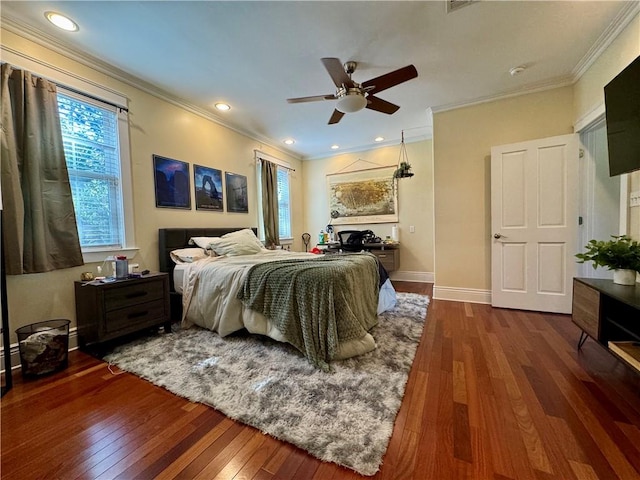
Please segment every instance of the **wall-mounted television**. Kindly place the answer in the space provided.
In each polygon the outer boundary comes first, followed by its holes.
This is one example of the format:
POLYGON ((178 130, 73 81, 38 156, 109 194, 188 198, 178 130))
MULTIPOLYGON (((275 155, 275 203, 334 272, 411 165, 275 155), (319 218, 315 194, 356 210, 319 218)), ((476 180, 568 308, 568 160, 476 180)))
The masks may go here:
POLYGON ((610 176, 614 176, 640 169, 640 55, 629 65, 604 87, 609 164, 610 176))

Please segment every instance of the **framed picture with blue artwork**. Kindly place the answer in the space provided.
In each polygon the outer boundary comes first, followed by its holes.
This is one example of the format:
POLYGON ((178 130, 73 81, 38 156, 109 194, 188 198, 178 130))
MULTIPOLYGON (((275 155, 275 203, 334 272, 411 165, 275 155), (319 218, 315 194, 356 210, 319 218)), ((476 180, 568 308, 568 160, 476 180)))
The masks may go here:
POLYGON ((185 162, 164 157, 154 154, 153 156, 155 187, 156 207, 165 208, 191 209, 190 180, 189 164, 185 162))
POLYGON ((228 172, 225 172, 225 184, 227 207, 227 212, 238 213, 248 213, 247 177, 245 176, 228 172))
POLYGON ((223 211, 223 196, 222 171, 217 169, 194 164, 194 175, 195 205, 197 210, 219 211, 223 211))

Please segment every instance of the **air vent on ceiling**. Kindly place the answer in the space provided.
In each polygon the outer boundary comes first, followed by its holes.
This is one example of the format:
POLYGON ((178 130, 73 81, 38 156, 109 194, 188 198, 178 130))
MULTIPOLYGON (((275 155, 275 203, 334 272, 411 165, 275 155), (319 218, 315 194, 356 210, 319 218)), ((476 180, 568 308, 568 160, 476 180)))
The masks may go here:
POLYGON ((464 7, 476 2, 477 0, 446 0, 446 5, 447 13, 450 13, 464 7))

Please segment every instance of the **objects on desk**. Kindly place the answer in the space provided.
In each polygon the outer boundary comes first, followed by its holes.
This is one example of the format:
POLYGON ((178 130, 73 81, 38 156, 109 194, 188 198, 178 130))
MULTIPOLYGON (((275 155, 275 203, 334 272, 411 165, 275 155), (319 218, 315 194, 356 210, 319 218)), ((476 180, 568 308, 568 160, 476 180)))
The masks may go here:
POLYGON ((393 225, 391 231, 391 240, 394 242, 399 242, 399 229, 397 225, 393 225))

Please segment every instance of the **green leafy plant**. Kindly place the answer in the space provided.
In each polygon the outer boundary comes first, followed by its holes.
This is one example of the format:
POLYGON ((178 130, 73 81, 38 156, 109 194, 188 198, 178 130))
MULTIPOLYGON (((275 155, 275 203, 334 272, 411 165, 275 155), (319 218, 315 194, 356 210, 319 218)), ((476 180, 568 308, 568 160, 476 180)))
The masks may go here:
POLYGON ((410 170, 411 170, 411 165, 407 162, 401 162, 399 166, 394 173, 393 178, 405 178, 410 177, 414 175, 410 170))
POLYGON ((640 271, 640 243, 623 234, 622 236, 612 236, 612 240, 605 241, 591 240, 585 247, 587 251, 575 255, 578 259, 578 263, 593 262, 594 269, 600 266, 606 267, 611 270, 626 269, 640 271))

